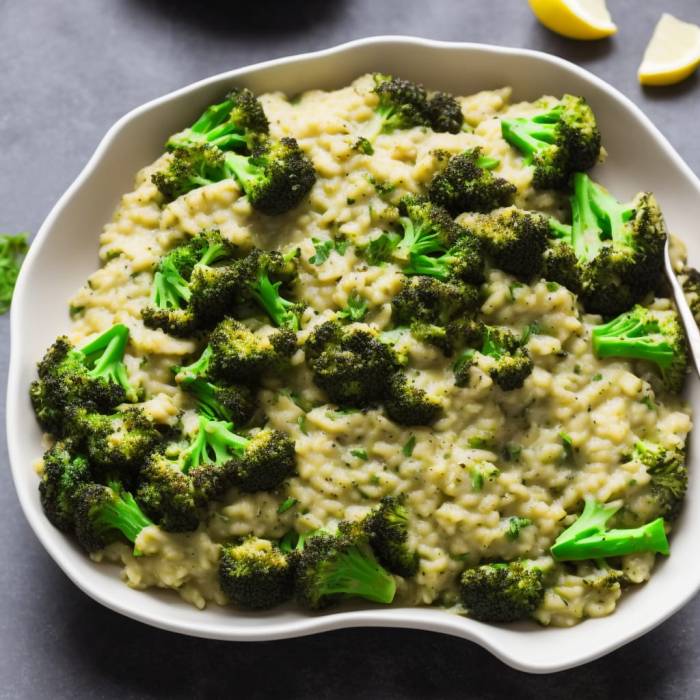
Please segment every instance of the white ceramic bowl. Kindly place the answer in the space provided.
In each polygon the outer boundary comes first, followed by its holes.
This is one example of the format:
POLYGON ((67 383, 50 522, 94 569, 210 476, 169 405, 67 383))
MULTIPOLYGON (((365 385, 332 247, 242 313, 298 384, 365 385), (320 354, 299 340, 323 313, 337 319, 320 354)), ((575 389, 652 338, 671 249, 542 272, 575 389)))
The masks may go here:
MULTIPOLYGON (((179 129, 232 85, 245 85, 257 92, 281 90, 291 95, 307 89, 340 87, 366 71, 393 73, 462 95, 505 85, 513 86, 515 100, 568 92, 587 97, 600 123, 609 158, 595 175, 622 198, 644 189, 655 191, 672 230, 686 238, 692 260, 700 260, 700 244, 691 234, 700 219, 700 182, 654 126, 633 103, 591 73, 555 57, 531 51, 470 44, 446 43, 401 37, 377 37, 352 42, 326 51, 279 59, 215 76, 153 101, 127 114, 111 128, 80 175, 58 202, 39 231, 22 270, 12 309, 12 346, 7 403, 7 436, 14 480, 24 513, 40 541, 64 572, 88 595, 117 612, 158 627, 195 636, 231 640, 266 640, 305 635, 344 627, 381 626, 414 628, 446 633, 475 641, 512 666, 530 672, 550 672, 578 665, 607 653, 653 628, 690 600, 700 586, 700 561, 695 538, 700 529, 700 480, 692 478, 684 512, 672 536, 672 557, 660 563, 649 583, 626 594, 613 616, 583 623, 571 629, 545 629, 533 625, 491 626, 431 608, 383 608, 359 606, 313 615, 288 607, 263 614, 247 614, 213 605, 200 612, 169 592, 131 590, 120 581, 115 567, 94 565, 73 542, 52 527, 41 511, 32 463, 41 455, 40 434, 26 393, 42 353, 68 325, 67 300, 97 266, 97 237, 124 192, 130 191, 135 173, 159 155, 167 135, 179 129)), ((698 381, 690 380, 689 396, 696 409, 700 404, 698 381)), ((692 433, 693 453, 697 451, 697 433, 692 433)))

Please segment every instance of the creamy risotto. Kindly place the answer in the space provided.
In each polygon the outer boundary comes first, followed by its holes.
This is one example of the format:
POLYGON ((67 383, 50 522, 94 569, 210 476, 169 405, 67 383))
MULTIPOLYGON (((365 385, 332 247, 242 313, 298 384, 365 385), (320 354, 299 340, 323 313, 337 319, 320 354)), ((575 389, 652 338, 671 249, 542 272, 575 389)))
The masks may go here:
MULTIPOLYGON (((282 215, 268 216, 253 209, 234 178, 205 185, 167 202, 150 178, 173 157, 169 153, 141 170, 99 238, 101 266, 71 300, 70 342, 79 347, 118 322, 130 329, 125 361, 131 383, 144 393, 143 409, 160 425, 189 426, 196 422, 194 401, 175 384, 171 367, 192 362, 206 342, 200 337, 179 338, 145 326, 140 313, 150 302, 154 272, 163 254, 203 230, 216 229, 244 252, 252 247, 299 252, 295 300, 306 304, 300 320, 299 346, 283 376, 267 375, 257 393, 259 424, 285 432, 295 443, 297 472, 276 490, 245 494, 234 487, 209 504, 197 530, 174 534, 154 525, 142 530, 134 547, 118 541, 91 555, 97 561, 119 565, 125 583, 134 588, 170 588, 196 607, 229 602, 218 582, 220 545, 247 534, 276 541, 290 531, 333 530, 341 520, 359 520, 386 496, 403 494, 409 515, 408 545, 419 553, 419 572, 412 578, 397 577, 397 605, 437 605, 460 612, 458 578, 465 567, 489 561, 536 560, 547 569, 546 591, 533 616, 542 624, 564 626, 612 613, 626 584, 642 584, 652 573, 656 555, 644 552, 621 557, 614 577, 601 561, 553 562, 548 551, 558 534, 574 521, 585 499, 637 501, 636 514, 646 523, 643 493, 651 478, 642 462, 629 458, 640 439, 682 450, 691 425, 690 410, 682 400, 663 390, 652 365, 596 357, 591 348, 591 329, 602 317, 587 314, 566 287, 539 278, 527 283, 492 267, 481 287, 480 319, 523 336, 534 367, 521 388, 506 392, 494 383, 486 360, 475 362, 463 387, 455 384, 452 359, 434 345, 407 335, 398 341, 407 356, 407 376, 439 402, 442 411, 432 426, 403 426, 389 419, 381 406, 343 411, 318 388, 304 358, 303 341, 357 296, 366 301, 364 323, 379 332, 392 328, 392 299, 399 293, 404 276, 394 261, 371 266, 360 252, 376 235, 396 228, 399 216, 396 203, 404 194, 422 194, 435 173, 437 158, 478 147, 498 162, 492 172, 517 187, 514 206, 566 219, 567 196, 532 186, 533 168, 502 137, 499 117, 533 114, 533 103, 511 104, 508 87, 458 98, 465 124, 457 134, 416 127, 375 135, 377 97, 372 76, 362 76, 347 87, 331 91, 312 90, 292 99, 278 92, 260 96, 274 138, 294 137, 312 162, 318 178, 301 205, 282 215), (372 134, 372 154, 357 148, 358 137, 372 134), (343 239, 343 247, 323 243, 343 239)), ((650 303, 657 310, 672 309, 671 301, 660 297, 650 303)), ((250 324, 259 334, 272 333, 272 327, 258 320, 250 324)))

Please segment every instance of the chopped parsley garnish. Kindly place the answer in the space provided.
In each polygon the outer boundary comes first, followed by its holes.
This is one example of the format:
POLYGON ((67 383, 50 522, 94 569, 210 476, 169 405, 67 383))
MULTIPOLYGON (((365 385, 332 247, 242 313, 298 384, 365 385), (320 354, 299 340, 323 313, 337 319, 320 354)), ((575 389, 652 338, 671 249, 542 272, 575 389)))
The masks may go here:
POLYGON ((22 261, 28 249, 27 234, 21 233, 16 235, 6 234, 0 234, 0 314, 4 314, 9 310, 17 278, 22 261))
POLYGON ((342 309, 337 313, 338 317, 347 319, 356 322, 362 321, 366 314, 368 309, 368 302, 357 294, 356 292, 352 292, 348 298, 348 303, 346 307, 342 309))
POLYGON ((403 446, 402 451, 404 456, 408 457, 412 456, 416 443, 416 439, 414 435, 411 435, 407 441, 403 446))
POLYGON ((277 513, 282 514, 287 511, 293 507, 298 503, 297 499, 292 497, 288 497, 278 506, 277 513))
POLYGON ((364 461, 366 461, 369 459, 368 454, 365 449, 360 448, 356 448, 351 450, 350 453, 354 456, 364 461))

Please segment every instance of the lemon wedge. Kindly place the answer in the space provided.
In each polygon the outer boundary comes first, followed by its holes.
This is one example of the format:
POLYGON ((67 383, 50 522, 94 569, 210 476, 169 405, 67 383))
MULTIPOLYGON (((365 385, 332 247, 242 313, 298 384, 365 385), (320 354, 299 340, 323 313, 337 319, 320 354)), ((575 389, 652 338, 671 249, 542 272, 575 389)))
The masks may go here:
POLYGON ((591 40, 600 39, 614 34, 618 31, 606 7, 605 0, 529 0, 529 4, 537 19, 546 27, 556 33, 574 39, 591 40))
POLYGON ((682 81, 695 71, 700 63, 700 27, 694 24, 683 22, 669 14, 663 14, 656 27, 649 43, 638 71, 639 82, 644 85, 670 85, 682 81))

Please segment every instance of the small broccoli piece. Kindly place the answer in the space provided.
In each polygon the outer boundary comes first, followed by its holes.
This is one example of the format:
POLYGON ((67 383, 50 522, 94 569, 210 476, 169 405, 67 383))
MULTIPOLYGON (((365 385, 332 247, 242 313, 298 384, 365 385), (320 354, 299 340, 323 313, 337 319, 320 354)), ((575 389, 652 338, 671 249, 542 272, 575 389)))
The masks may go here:
MULTIPOLYGON (((92 483, 83 487, 76 496, 75 511, 75 531, 80 544, 89 552, 95 552, 122 538, 134 543, 142 530, 147 527, 153 525, 152 521, 145 515, 132 495, 124 489, 119 481, 111 481, 106 485, 92 483)), ((138 549, 134 549, 134 555, 139 554, 138 549)))
POLYGON ((550 551, 555 560, 564 561, 574 561, 622 556, 639 552, 652 552, 668 555, 670 550, 666 536, 663 518, 658 518, 638 528, 622 529, 606 529, 606 523, 620 508, 622 504, 601 504, 593 498, 586 498, 583 511, 576 521, 558 536, 550 551))
MULTIPOLYGON (((182 471, 182 460, 177 458, 185 451, 176 452, 173 459, 170 454, 172 448, 168 447, 163 451, 159 451, 152 454, 139 474, 136 496, 146 513, 164 530, 174 532, 186 532, 195 530, 199 523, 198 507, 206 504, 209 498, 219 494, 225 489, 227 482, 225 474, 218 477, 213 485, 210 479, 204 494, 196 489, 192 476, 182 471)), ((212 470, 207 470, 207 475, 212 477, 212 470)))
POLYGON ((227 317, 217 325, 210 335, 208 348, 202 354, 199 360, 189 367, 183 368, 177 375, 184 379, 187 375, 220 378, 230 382, 249 382, 259 377, 262 373, 282 367, 296 349, 296 336, 291 329, 282 329, 267 336, 255 333, 242 323, 227 317))
POLYGON ((170 151, 180 148, 189 148, 203 144, 214 146, 223 151, 246 149, 262 134, 268 134, 269 124, 261 104, 253 93, 248 88, 234 88, 222 102, 209 106, 193 125, 170 137, 165 145, 170 151))
POLYGON ((219 582, 222 589, 232 602, 246 609, 266 609, 274 607, 291 598, 293 591, 293 569, 286 555, 270 541, 254 537, 250 537, 238 545, 223 545, 219 566, 219 582))
POLYGON ((117 473, 122 477, 127 478, 138 472, 150 454, 163 439, 151 418, 139 408, 132 408, 110 415, 104 415, 79 407, 71 410, 66 418, 75 439, 83 445, 91 464, 108 474, 117 473))
POLYGON ((248 437, 244 437, 233 432, 233 424, 225 421, 213 421, 201 415, 199 429, 192 444, 182 455, 182 470, 194 477, 193 470, 205 465, 211 465, 218 472, 225 474, 232 484, 246 492, 252 492, 275 489, 295 470, 295 447, 293 441, 280 431, 263 429, 248 437))
POLYGON ((363 298, 356 292, 352 292, 349 296, 347 306, 337 312, 336 316, 338 318, 346 320, 350 322, 359 322, 363 320, 367 313, 369 305, 367 300, 363 298))
POLYGON ((155 273, 150 305, 142 310, 143 321, 148 327, 161 329, 175 336, 188 336, 198 329, 208 328, 221 318, 233 302, 235 293, 240 283, 237 267, 231 264, 219 267, 213 267, 216 263, 231 262, 237 248, 225 239, 216 229, 202 232, 171 251, 162 258, 155 273))
POLYGON ((409 325, 418 322, 446 327, 451 321, 471 315, 477 310, 480 304, 480 293, 477 287, 459 282, 444 282, 429 276, 414 276, 405 278, 400 292, 392 299, 393 319, 397 325, 409 325))
POLYGON ((546 110, 533 116, 501 120, 502 137, 520 151, 525 157, 526 163, 534 167, 533 181, 536 188, 565 188, 572 172, 592 168, 600 153, 601 137, 593 112, 583 98, 565 94, 560 101, 552 106, 541 104, 546 110))
POLYGON ((626 310, 655 287, 661 272, 663 261, 663 251, 667 234, 662 214, 653 196, 648 193, 639 193, 631 203, 621 204, 603 188, 583 173, 574 173, 574 193, 571 199, 572 223, 570 227, 555 221, 550 222, 551 233, 555 239, 544 270, 546 276, 578 292, 587 311, 607 315, 616 315, 626 310))
POLYGON ((306 341, 305 348, 306 359, 313 373, 314 381, 335 403, 361 408, 384 396, 388 380, 394 370, 396 361, 393 353, 390 348, 379 340, 376 333, 368 327, 343 327, 338 321, 328 321, 317 327, 306 341))
POLYGON ((455 216, 462 212, 472 211, 477 212, 488 212, 494 209, 512 204, 517 188, 505 179, 494 176, 491 170, 498 161, 482 156, 481 149, 475 148, 449 158, 447 165, 434 176, 429 187, 429 197, 432 202, 443 207, 455 216))
POLYGON ((460 576, 460 592, 462 601, 470 617, 480 621, 506 623, 528 618, 543 601, 544 595, 543 571, 532 562, 525 560, 506 563, 492 563, 466 569, 460 576))
POLYGON ((390 572, 405 577, 412 577, 418 572, 419 562, 418 552, 409 548, 407 544, 409 515, 405 505, 403 497, 385 496, 377 507, 367 516, 364 525, 369 534, 371 545, 382 565, 390 572))
POLYGON ((427 111, 432 129, 437 132, 446 132, 455 134, 460 132, 463 125, 464 119, 461 107, 457 101, 451 94, 443 92, 435 92, 428 101, 427 111))
POLYGON ((129 329, 122 324, 117 324, 80 349, 74 347, 66 337, 59 337, 47 352, 38 366, 38 379, 31 384, 30 395, 37 418, 43 428, 57 435, 64 435, 67 428, 66 413, 72 405, 102 410, 109 410, 126 401, 136 401, 139 395, 129 382, 123 359, 129 336, 129 329))
POLYGON ((696 322, 700 324, 700 272, 694 268, 690 267, 686 267, 683 271, 681 278, 682 284, 686 299, 695 318, 696 322))
POLYGON ((223 153, 219 149, 204 144, 185 148, 178 148, 173 152, 164 169, 158 171, 152 174, 151 181, 163 196, 167 203, 193 190, 231 177, 226 167, 223 153))
POLYGON ((627 312, 607 323, 593 327, 592 342, 594 351, 598 357, 605 358, 609 357, 640 360, 644 360, 655 364, 660 371, 664 384, 669 391, 677 393, 682 390, 688 367, 688 359, 687 344, 682 326, 675 311, 656 311, 637 305, 627 312))
POLYGON ((361 524, 342 523, 335 535, 321 533, 304 540, 301 549, 294 552, 295 564, 295 593, 297 601, 304 607, 310 609, 321 609, 347 598, 362 598, 376 603, 389 604, 394 600, 396 584, 392 576, 377 561, 369 543, 369 537, 361 524))
POLYGON ((389 379, 384 406, 387 414, 391 420, 402 425, 412 426, 417 425, 431 425, 440 416, 442 409, 440 402, 427 394, 424 390, 411 383, 403 372, 397 372, 389 379))
POLYGON ((277 251, 266 252, 259 249, 253 249, 240 263, 240 273, 243 283, 247 288, 249 298, 264 311, 276 326, 291 329, 295 331, 299 329, 299 318, 304 309, 304 305, 290 301, 282 296, 280 289, 284 283, 288 288, 297 278, 296 262, 293 258, 289 260, 277 251))
POLYGON ((527 348, 523 347, 519 338, 507 329, 483 325, 482 340, 478 350, 469 347, 461 353, 454 365, 455 383, 459 386, 464 386, 468 381, 469 369, 476 361, 477 353, 487 358, 487 371, 495 383, 504 391, 509 391, 520 388, 533 369, 533 363, 527 348))
POLYGON ((408 80, 378 73, 374 75, 375 86, 373 92, 378 96, 378 104, 375 110, 380 119, 380 123, 377 133, 390 133, 396 130, 430 125, 430 118, 427 94, 423 87, 408 80))
POLYGON ((466 225, 473 235, 480 239, 487 255, 495 267, 522 278, 529 279, 540 273, 543 262, 543 255, 548 243, 549 225, 547 218, 540 214, 511 207, 488 214, 472 216, 466 225))
POLYGON ((675 520, 679 513, 687 490, 688 478, 688 472, 684 450, 679 449, 670 449, 657 444, 641 441, 635 446, 634 456, 646 467, 647 473, 651 476, 650 493, 650 498, 658 515, 669 521, 675 520))
POLYGON ((40 501, 45 514, 51 523, 57 528, 65 532, 72 531, 74 524, 74 517, 76 497, 81 488, 92 481, 89 465, 85 457, 75 453, 70 440, 57 443, 44 454, 43 461, 43 472, 39 487, 40 501))
POLYGON ((251 156, 229 153, 225 155, 226 171, 238 181, 253 208, 266 215, 279 215, 297 207, 315 184, 316 175, 313 165, 293 138, 286 137, 276 141, 269 141, 263 145, 255 148, 251 156))

